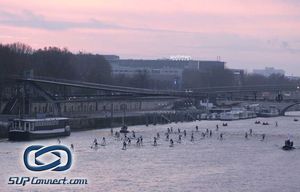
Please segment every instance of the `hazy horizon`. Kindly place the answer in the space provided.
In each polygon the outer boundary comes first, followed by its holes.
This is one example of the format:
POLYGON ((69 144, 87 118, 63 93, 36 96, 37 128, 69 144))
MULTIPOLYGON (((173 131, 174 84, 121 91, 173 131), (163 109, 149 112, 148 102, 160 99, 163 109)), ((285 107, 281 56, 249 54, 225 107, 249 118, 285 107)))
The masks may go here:
POLYGON ((102 54, 114 54, 124 58, 158 59, 175 55, 188 55, 195 59, 206 60, 216 60, 219 55, 222 61, 226 62, 227 67, 245 69, 250 72, 254 69, 261 69, 267 67, 273 67, 285 70, 287 75, 300 75, 299 65, 300 61, 300 1, 294 0, 266 0, 262 2, 257 0, 247 0, 243 1, 231 0, 191 0, 187 1, 173 0, 165 1, 151 0, 109 0, 69 1, 65 0, 57 1, 39 1, 29 0, 20 2, 15 0, 2 0, 0 11, 0 43, 23 42, 35 48, 41 48, 48 46, 66 47, 73 52, 81 51, 102 54))

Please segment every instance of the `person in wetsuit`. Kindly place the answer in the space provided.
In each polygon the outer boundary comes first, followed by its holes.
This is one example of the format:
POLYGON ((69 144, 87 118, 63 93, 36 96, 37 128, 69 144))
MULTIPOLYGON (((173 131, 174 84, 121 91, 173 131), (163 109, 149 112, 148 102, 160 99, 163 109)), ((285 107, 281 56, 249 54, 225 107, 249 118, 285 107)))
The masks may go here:
POLYGON ((167 132, 166 136, 166 140, 169 140, 169 134, 167 132))
POLYGON ((128 138, 128 147, 131 143, 131 140, 132 139, 128 138))
POLYGON ((154 141, 153 145, 156 146, 157 146, 157 139, 158 138, 154 137, 154 141))
POLYGON ((170 147, 173 147, 174 143, 172 139, 170 139, 170 147))
POLYGON ((96 138, 95 138, 93 142, 94 146, 98 146, 98 142, 96 138))
POLYGON ((122 149, 125 150, 126 150, 126 147, 127 145, 125 141, 123 141, 123 145, 122 149))
POLYGON ((143 138, 144 137, 140 136, 140 143, 142 146, 143 142, 143 138))
POLYGON ((178 143, 182 143, 181 142, 182 138, 181 140, 182 136, 183 135, 179 135, 178 138, 178 143))
POLYGON ((192 131, 191 137, 191 141, 194 141, 194 135, 192 131))
POLYGON ((104 136, 102 139, 102 141, 101 145, 104 146, 106 145, 106 140, 104 136))

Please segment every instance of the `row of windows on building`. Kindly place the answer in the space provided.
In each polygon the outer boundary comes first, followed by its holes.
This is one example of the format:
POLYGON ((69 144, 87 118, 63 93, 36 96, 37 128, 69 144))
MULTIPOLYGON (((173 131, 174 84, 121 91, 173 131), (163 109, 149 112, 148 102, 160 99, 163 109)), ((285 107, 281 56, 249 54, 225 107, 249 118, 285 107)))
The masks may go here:
MULTIPOLYGON (((123 103, 125 102, 105 103, 90 102, 86 103, 87 102, 79 103, 69 103, 61 104, 60 107, 62 112, 65 113, 83 113, 104 112, 108 112, 112 111, 112 107, 115 112, 126 110, 127 111, 153 110, 160 109, 170 104, 169 101, 158 101, 152 100, 154 101, 141 101, 129 102, 123 103)), ((35 114, 42 113, 53 113, 54 111, 54 106, 50 103, 32 103, 31 106, 31 113, 35 114)))
MULTIPOLYGON (((102 112, 110 111, 112 110, 112 106, 114 111, 121 111, 125 110, 130 111, 136 111, 140 110, 141 106, 140 102, 131 102, 124 104, 126 103, 109 103, 105 105, 106 104, 99 104, 96 102, 92 102, 94 103, 71 103, 61 104, 61 108, 62 112, 67 113, 76 112, 80 113, 81 112, 89 112, 104 111, 102 112)), ((32 105, 32 109, 31 111, 36 114, 37 113, 51 113, 54 111, 54 107, 52 104, 46 103, 33 103, 32 105)))
MULTIPOLYGON (((146 72, 154 74, 179 74, 179 71, 171 70, 166 70, 152 69, 151 71, 147 70, 146 71, 146 72)), ((145 70, 133 70, 127 69, 129 70, 125 69, 115 69, 114 68, 113 73, 126 73, 137 74, 143 71, 145 70)))

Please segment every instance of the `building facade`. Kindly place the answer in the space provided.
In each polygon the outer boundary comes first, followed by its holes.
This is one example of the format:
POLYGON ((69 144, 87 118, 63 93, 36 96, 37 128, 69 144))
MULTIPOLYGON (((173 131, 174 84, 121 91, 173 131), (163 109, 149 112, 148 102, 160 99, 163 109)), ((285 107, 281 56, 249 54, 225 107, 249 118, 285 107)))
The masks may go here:
MULTIPOLYGON (((68 101, 60 103, 60 107, 62 115, 70 116, 76 116, 80 115, 93 114, 100 116, 105 116, 112 113, 123 113, 124 110, 128 113, 132 112, 168 110, 172 109, 174 102, 178 100, 174 98, 163 97, 161 98, 146 98, 124 99, 114 99, 86 101, 85 100, 79 101, 68 101)), ((30 103, 29 110, 29 115, 36 116, 40 114, 46 114, 50 115, 54 113, 54 108, 53 104, 45 101, 34 101, 30 103)))
POLYGON ((244 70, 240 69, 231 69, 229 70, 233 73, 234 81, 234 85, 237 86, 241 86, 243 83, 244 76, 245 74, 244 70))
POLYGON ((253 72, 255 74, 264 75, 262 76, 268 77, 274 74, 283 75, 285 75, 285 71, 280 69, 276 69, 272 67, 267 67, 264 69, 254 69, 253 72))
POLYGON ((219 61, 209 61, 193 60, 190 58, 185 57, 184 59, 177 58, 165 59, 152 60, 132 59, 121 59, 117 56, 113 56, 109 55, 110 56, 104 56, 111 65, 112 69, 112 75, 115 76, 119 75, 132 76, 136 75, 140 73, 145 73, 152 79, 178 84, 178 89, 182 83, 182 74, 185 69, 191 69, 198 70, 202 72, 206 72, 214 68, 220 68, 224 69, 225 65, 225 62, 219 61))

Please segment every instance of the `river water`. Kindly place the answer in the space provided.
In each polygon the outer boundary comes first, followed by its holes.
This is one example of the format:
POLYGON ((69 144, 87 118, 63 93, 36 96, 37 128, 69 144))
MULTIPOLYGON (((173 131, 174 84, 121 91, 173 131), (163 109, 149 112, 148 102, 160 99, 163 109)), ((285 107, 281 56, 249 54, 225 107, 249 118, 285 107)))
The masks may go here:
POLYGON ((134 139, 127 150, 121 150, 123 142, 111 136, 109 129, 96 130, 72 133, 71 137, 61 138, 62 144, 69 146, 74 143, 73 160, 72 168, 65 172, 55 172, 51 171, 39 172, 31 172, 25 168, 22 158, 25 148, 30 145, 37 144, 47 145, 58 144, 56 139, 28 142, 10 142, 6 140, 0 141, 0 163, 1 167, 0 178, 0 191, 108 191, 181 191, 197 191, 214 192, 218 191, 245 192, 261 191, 266 192, 300 192, 300 122, 292 121, 297 115, 300 119, 300 113, 294 112, 285 117, 249 119, 229 122, 227 127, 221 127, 222 121, 203 121, 151 126, 133 126, 128 128, 135 131, 137 136, 143 135, 143 146, 137 147, 134 139), (85 178, 89 181, 87 185, 41 185, 37 186, 31 185, 20 186, 8 185, 8 179, 12 176, 21 176, 47 178, 85 178), (169 147, 169 143, 165 139, 165 133, 168 127, 172 127, 176 133, 178 128, 187 131, 187 137, 183 137, 181 144, 177 143, 178 133, 169 135, 175 142, 174 147, 169 147), (96 136, 100 142, 102 137, 106 137, 107 145, 94 150, 89 147, 96 136), (284 151, 280 148, 289 137, 297 148, 292 151, 284 151), (200 133, 207 129, 214 131, 212 137, 202 138, 200 133), (253 123, 257 120, 270 122, 270 126, 257 125, 253 123), (152 145, 157 132, 161 134, 156 147, 152 145), (254 134, 245 140, 245 134, 250 128, 254 134), (190 141, 192 131, 194 131, 194 142, 190 141), (199 125, 199 132, 195 132, 195 125, 199 125), (262 133, 266 134, 265 140, 261 141, 262 133), (218 139, 221 132, 223 135, 223 140, 218 139), (219 130, 216 132, 216 124, 219 124, 219 130), (277 120, 278 126, 274 126, 277 120))

